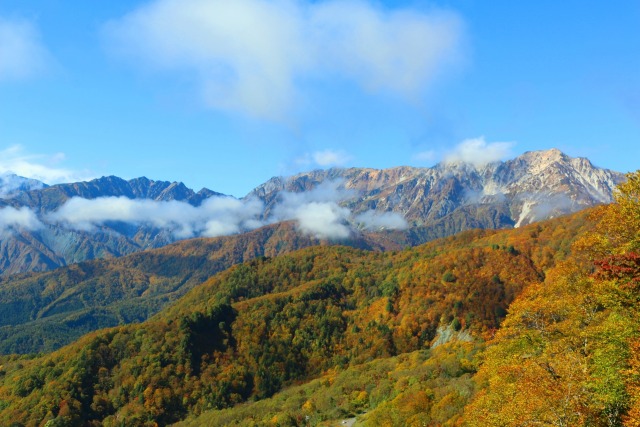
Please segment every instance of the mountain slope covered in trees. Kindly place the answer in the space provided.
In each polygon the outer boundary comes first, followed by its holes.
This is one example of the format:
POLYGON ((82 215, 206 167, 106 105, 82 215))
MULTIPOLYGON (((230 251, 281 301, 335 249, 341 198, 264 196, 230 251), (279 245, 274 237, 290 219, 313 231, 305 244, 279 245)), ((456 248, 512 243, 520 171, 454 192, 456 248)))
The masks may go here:
POLYGON ((385 359, 335 372, 329 371, 321 379, 298 388, 291 388, 269 399, 220 411, 209 411, 180 425, 227 425, 304 425, 304 420, 311 419, 314 425, 322 425, 321 414, 330 414, 331 419, 340 419, 364 412, 359 418, 361 424, 367 426, 444 425, 480 426, 511 426, 534 425, 565 426, 615 426, 636 427, 640 425, 640 317, 638 302, 640 276, 640 173, 628 175, 629 181, 621 186, 615 204, 595 209, 588 217, 594 228, 585 233, 574 243, 571 255, 558 261, 556 266, 548 270, 544 282, 532 283, 509 307, 509 313, 486 349, 482 343, 449 343, 424 353, 411 353, 393 364, 379 367, 391 359, 385 359))
MULTIPOLYGON (((48 420, 54 425, 117 425, 124 420, 130 425, 165 425, 207 410, 228 407, 252 399, 266 399, 288 386, 322 376, 333 369, 342 370, 394 356, 423 351, 436 342, 445 343, 448 339, 475 340, 493 335, 512 300, 530 284, 542 282, 546 270, 568 255, 569 245, 585 228, 584 213, 511 231, 472 231, 416 248, 395 252, 377 253, 342 247, 316 247, 273 258, 259 258, 218 274, 145 323, 97 331, 56 352, 36 358, 5 357, 0 388, 0 421, 37 425, 48 420)), ((465 367, 450 374, 456 378, 474 371, 473 365, 464 361, 465 367)), ((383 394, 375 405, 383 405, 394 393, 383 394)), ((416 365, 427 356, 416 353, 416 365)), ((439 394, 441 399, 451 399, 450 393, 439 394)), ((475 351, 464 347, 458 353, 475 351)), ((366 409, 376 409, 367 402, 366 409)))
MULTIPOLYGON (((83 262, 48 272, 17 275, 0 279, 0 353, 29 353, 53 350, 78 338, 88 332, 101 328, 145 320, 167 304, 179 298, 192 288, 217 273, 235 264, 261 256, 273 256, 309 246, 331 243, 296 232, 292 223, 279 223, 240 235, 215 238, 205 238, 182 241, 154 250, 135 253, 121 258, 83 262)), ((357 247, 379 250, 398 247, 391 238, 361 235, 342 241, 357 247)))
POLYGON ((364 425, 378 426, 425 425, 512 426, 536 424, 560 426, 639 426, 640 366, 638 359, 640 320, 638 297, 640 278, 640 174, 631 174, 616 196, 616 204, 508 231, 477 230, 396 252, 372 252, 340 246, 312 247, 272 258, 260 257, 215 275, 145 322, 93 332, 54 353, 33 357, 4 355, 0 362, 0 424, 20 426, 54 425, 167 425, 184 420, 185 425, 324 425, 339 418, 357 416, 364 425))

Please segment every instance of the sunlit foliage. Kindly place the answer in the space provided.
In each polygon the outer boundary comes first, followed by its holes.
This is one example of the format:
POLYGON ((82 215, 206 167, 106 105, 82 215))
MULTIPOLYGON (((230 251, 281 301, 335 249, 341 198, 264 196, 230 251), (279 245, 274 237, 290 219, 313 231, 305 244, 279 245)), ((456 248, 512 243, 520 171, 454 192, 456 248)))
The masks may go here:
MULTIPOLYGON (((387 372, 407 370, 403 375, 389 377, 384 388, 355 387, 348 392, 348 402, 341 400, 345 413, 370 412, 365 421, 374 426, 386 413, 384 425, 458 423, 461 409, 474 392, 469 378, 476 368, 471 356, 483 338, 493 337, 513 300, 528 286, 542 282, 546 269, 567 256, 570 244, 584 227, 584 216, 579 215, 508 232, 472 231, 419 247, 396 252, 378 253, 343 247, 316 247, 273 258, 261 257, 218 274, 146 322, 94 332, 57 352, 34 358, 15 358, 4 363, 0 383, 0 425, 67 425, 140 426, 167 425, 189 416, 232 407, 246 401, 268 399, 287 387, 335 373, 350 372, 358 366, 408 353, 423 354, 432 344, 461 341, 452 351, 431 350, 428 360, 421 356, 406 367, 390 365, 387 372), (454 280, 443 280, 449 271, 454 280)), ((294 412, 276 414, 275 425, 302 425, 294 412)), ((310 411, 322 411, 322 401, 301 402, 310 411)))

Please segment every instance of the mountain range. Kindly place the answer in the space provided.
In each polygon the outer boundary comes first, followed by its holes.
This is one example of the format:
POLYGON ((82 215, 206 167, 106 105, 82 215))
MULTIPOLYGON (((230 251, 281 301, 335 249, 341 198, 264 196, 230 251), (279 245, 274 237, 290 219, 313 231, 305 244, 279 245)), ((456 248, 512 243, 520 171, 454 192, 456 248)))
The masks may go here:
POLYGON ((118 425, 144 426, 157 425, 330 426, 353 419, 366 426, 447 425, 476 426, 556 425, 633 426, 640 418, 640 340, 637 303, 640 263, 638 255, 638 173, 623 176, 553 150, 529 153, 511 161, 482 165, 451 163, 430 168, 334 169, 272 179, 240 200, 206 190, 196 193, 180 184, 110 177, 83 183, 46 186, 7 192, 0 213, 5 241, 52 230, 93 238, 102 234, 151 245, 141 237, 155 235, 169 242, 161 247, 74 263, 50 271, 13 273, 0 278, 0 424, 17 426, 118 425))
POLYGON ((126 180, 113 176, 82 182, 48 186, 37 181, 8 175, 1 178, 0 219, 0 275, 44 271, 86 260, 118 257, 151 248, 158 248, 183 238, 234 234, 285 220, 295 220, 300 231, 316 238, 338 241, 366 232, 386 233, 386 240, 405 245, 414 245, 472 228, 510 228, 576 211, 612 200, 613 188, 624 179, 622 174, 596 167, 587 159, 570 157, 553 148, 547 151, 528 152, 512 160, 479 165, 452 162, 439 164, 432 168, 400 167, 380 170, 364 168, 318 170, 289 177, 274 177, 239 200, 205 188, 196 192, 177 182, 155 181, 144 178, 126 180))

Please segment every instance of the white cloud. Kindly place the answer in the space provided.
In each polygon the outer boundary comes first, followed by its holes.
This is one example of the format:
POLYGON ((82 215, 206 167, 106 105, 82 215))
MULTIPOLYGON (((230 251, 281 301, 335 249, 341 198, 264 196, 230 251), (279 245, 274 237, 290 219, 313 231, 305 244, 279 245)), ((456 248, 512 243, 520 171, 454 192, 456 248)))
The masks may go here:
POLYGON ((45 70, 49 61, 49 54, 45 48, 41 43, 38 33, 34 25, 27 21, 9 20, 0 17, 0 81, 7 80, 22 79, 30 77, 38 74, 45 70))
POLYGON ((129 199, 125 197, 104 197, 91 200, 75 197, 67 201, 60 209, 46 216, 48 221, 65 224, 72 229, 91 231, 96 227, 110 222, 117 221, 135 224, 145 224, 169 230, 178 238, 201 236, 211 237, 232 234, 261 225, 256 219, 263 209, 262 202, 252 199, 242 201, 229 197, 213 197, 206 200, 198 207, 179 201, 155 201, 143 199, 129 199))
POLYGON ((119 54, 133 58, 137 64, 143 61, 154 68, 192 72, 200 84, 205 102, 212 107, 272 119, 282 119, 293 107, 303 85, 313 81, 336 77, 349 79, 367 90, 389 92, 412 98, 424 91, 444 68, 460 56, 461 20, 452 13, 437 11, 426 12, 412 9, 388 10, 360 0, 314 2, 298 0, 155 0, 106 25, 105 36, 108 47, 119 54))
POLYGON ((373 210, 369 210, 355 217, 355 222, 362 224, 363 228, 367 230, 383 229, 392 230, 403 230, 408 228, 408 224, 402 215, 395 212, 380 212, 373 210))
POLYGON ((0 173, 0 198, 6 198, 14 195, 21 191, 27 191, 44 188, 44 184, 39 181, 23 178, 11 173, 0 173))
POLYGON ((312 190, 299 193, 283 192, 279 195, 280 200, 273 210, 271 222, 276 222, 286 220, 296 220, 301 231, 319 238, 347 238, 350 233, 347 223, 350 213, 348 209, 341 207, 339 203, 354 196, 354 192, 340 188, 341 181, 325 181, 312 190))
POLYGON ((514 144, 510 142, 497 142, 487 143, 484 137, 478 138, 465 140, 456 147, 449 154, 445 156, 445 163, 451 163, 462 162, 472 164, 476 166, 482 166, 492 162, 501 160, 511 155, 511 149, 514 144))
POLYGON ((299 166, 305 167, 310 165, 317 166, 324 168, 328 167, 345 166, 352 158, 348 153, 343 150, 334 150, 328 149, 317 151, 312 153, 308 153, 295 160, 295 163, 299 166))
POLYGON ((380 229, 405 229, 407 224, 400 214, 390 212, 382 213, 371 210, 354 217, 353 213, 340 203, 358 196, 356 192, 342 188, 340 180, 320 183, 315 189, 298 193, 282 192, 276 205, 272 209, 270 218, 266 221, 260 219, 264 211, 263 202, 257 199, 236 199, 232 197, 213 197, 206 200, 198 207, 179 201, 156 201, 145 199, 131 199, 124 197, 105 197, 94 199, 72 198, 56 211, 45 215, 43 219, 48 223, 58 223, 75 230, 93 231, 100 226, 107 226, 114 222, 123 222, 131 224, 151 226, 170 231, 175 238, 210 237, 239 233, 271 223, 294 219, 302 232, 319 238, 336 239, 347 238, 351 232, 350 224, 356 224, 365 230, 380 229))
POLYGON ((341 207, 335 203, 327 202, 311 202, 297 207, 293 213, 296 220, 298 221, 300 229, 305 233, 312 234, 320 238, 347 238, 350 234, 350 228, 345 223, 350 213, 348 209, 341 207))
POLYGON ((0 208, 0 235, 19 230, 24 230, 33 231, 42 227, 43 225, 32 210, 26 207, 22 207, 18 209, 11 207, 0 208))
POLYGON ((122 222, 138 225, 149 225, 171 231, 176 238, 188 238, 201 236, 210 237, 233 234, 259 227, 266 224, 287 220, 295 220, 302 232, 319 238, 338 239, 347 238, 351 232, 350 223, 357 222, 363 229, 404 229, 408 225, 399 214, 368 211, 354 218, 351 211, 339 203, 357 196, 355 192, 341 188, 339 181, 322 183, 312 190, 299 193, 282 192, 278 203, 273 209, 268 222, 259 220, 264 208, 263 203, 256 199, 239 200, 231 197, 215 197, 205 200, 199 208, 181 201, 155 201, 143 199, 129 199, 125 197, 106 197, 94 199, 72 198, 56 211, 44 216, 47 222, 63 224, 72 229, 87 231, 93 231, 97 226, 107 225, 111 222, 122 222))
POLYGON ((435 151, 433 150, 429 150, 421 152, 420 152, 414 155, 413 158, 416 161, 420 162, 429 163, 433 162, 437 159, 437 155, 435 151))
POLYGON ((341 150, 336 151, 334 150, 325 150, 321 151, 317 151, 312 154, 313 161, 320 166, 324 167, 337 166, 342 166, 346 164, 351 158, 347 153, 341 150))
POLYGON ((64 159, 64 154, 58 152, 52 156, 26 154, 24 148, 19 145, 15 145, 0 151, 0 174, 12 173, 24 177, 38 180, 50 184, 74 182, 89 180, 94 177, 87 171, 76 171, 58 167, 53 167, 64 159))
POLYGON ((340 205, 340 203, 356 197, 357 193, 351 190, 341 188, 341 181, 325 181, 313 189, 302 193, 282 192, 280 196, 281 200, 273 209, 272 222, 292 219, 297 221, 301 231, 319 238, 340 239, 348 237, 350 233, 349 223, 357 222, 366 230, 383 228, 390 229, 405 229, 407 224, 400 214, 392 213, 381 213, 371 210, 363 213, 354 218, 353 213, 346 207, 340 205))

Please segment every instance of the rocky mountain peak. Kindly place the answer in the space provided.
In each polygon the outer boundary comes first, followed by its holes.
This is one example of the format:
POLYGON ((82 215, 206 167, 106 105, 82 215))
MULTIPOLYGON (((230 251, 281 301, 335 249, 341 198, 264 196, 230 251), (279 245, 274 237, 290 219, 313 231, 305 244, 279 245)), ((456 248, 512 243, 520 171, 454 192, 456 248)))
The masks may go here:
POLYGON ((593 166, 586 158, 572 158, 556 148, 547 150, 528 152, 514 159, 503 162, 493 162, 481 166, 460 162, 442 162, 432 168, 397 167, 383 170, 360 168, 318 170, 289 177, 277 177, 257 188, 250 194, 263 200, 267 206, 266 215, 276 202, 279 191, 299 192, 308 191, 327 181, 338 182, 340 188, 355 190, 354 197, 340 202, 357 212, 368 209, 401 214, 413 225, 423 225, 435 222, 454 221, 450 228, 458 231, 471 225, 465 221, 473 216, 472 227, 507 227, 524 225, 531 222, 572 212, 600 203, 610 202, 613 190, 624 178, 621 174, 593 166))

